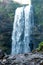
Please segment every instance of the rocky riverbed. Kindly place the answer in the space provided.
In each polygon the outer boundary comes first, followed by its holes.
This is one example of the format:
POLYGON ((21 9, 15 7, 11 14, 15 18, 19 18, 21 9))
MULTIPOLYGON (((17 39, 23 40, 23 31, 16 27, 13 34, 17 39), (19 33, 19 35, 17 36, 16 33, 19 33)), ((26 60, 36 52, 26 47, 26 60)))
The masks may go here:
POLYGON ((1 49, 0 52, 0 65, 43 65, 43 52, 37 52, 24 54, 13 55, 15 56, 5 54, 1 49))

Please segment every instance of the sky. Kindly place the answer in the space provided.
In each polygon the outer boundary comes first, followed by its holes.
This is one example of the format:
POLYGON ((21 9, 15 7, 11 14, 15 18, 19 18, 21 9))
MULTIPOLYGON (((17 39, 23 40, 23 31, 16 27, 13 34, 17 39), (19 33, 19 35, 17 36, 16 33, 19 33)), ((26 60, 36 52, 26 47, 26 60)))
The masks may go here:
POLYGON ((31 0, 12 0, 15 1, 21 4, 30 4, 31 0))

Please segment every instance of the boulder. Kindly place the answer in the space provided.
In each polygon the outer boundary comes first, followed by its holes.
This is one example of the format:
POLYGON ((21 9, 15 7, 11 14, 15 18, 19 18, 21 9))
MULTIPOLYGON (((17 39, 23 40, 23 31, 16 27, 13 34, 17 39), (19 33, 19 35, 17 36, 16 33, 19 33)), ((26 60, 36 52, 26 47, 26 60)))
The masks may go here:
POLYGON ((0 60, 1 58, 2 60, 5 55, 3 51, 3 50, 0 49, 0 60))
POLYGON ((40 65, 43 65, 43 60, 41 60, 40 65))

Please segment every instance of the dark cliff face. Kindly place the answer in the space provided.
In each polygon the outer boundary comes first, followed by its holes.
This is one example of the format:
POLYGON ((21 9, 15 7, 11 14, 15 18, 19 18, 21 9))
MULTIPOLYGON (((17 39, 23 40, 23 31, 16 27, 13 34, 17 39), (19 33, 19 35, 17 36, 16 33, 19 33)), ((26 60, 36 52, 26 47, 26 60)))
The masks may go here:
POLYGON ((6 52, 9 54, 11 51, 11 41, 12 43, 11 39, 13 27, 13 23, 14 19, 15 9, 20 5, 17 3, 13 3, 13 1, 8 1, 10 2, 5 3, 7 2, 0 2, 0 48, 1 48, 6 52), (8 51, 9 49, 9 53, 8 51), (16 4, 17 4, 17 5, 16 6, 16 4))
POLYGON ((38 44, 43 41, 43 1, 41 0, 32 0, 33 7, 34 13, 34 24, 35 22, 34 31, 32 35, 33 37, 33 43, 36 44, 36 48, 38 44))
MULTIPOLYGON (((22 6, 20 4, 16 3, 12 2, 14 1, 9 1, 8 3, 2 2, 0 2, 0 48, 4 49, 4 51, 9 50, 9 54, 10 53, 11 47, 11 41, 12 43, 11 39, 13 27, 13 23, 14 19, 15 10, 18 6, 22 6)), ((33 43, 38 43, 42 41, 43 41, 43 0, 32 0, 33 7, 34 11, 34 17, 35 25, 33 35, 32 33, 33 39, 33 43)), ((7 52, 8 54, 8 51, 7 52)))

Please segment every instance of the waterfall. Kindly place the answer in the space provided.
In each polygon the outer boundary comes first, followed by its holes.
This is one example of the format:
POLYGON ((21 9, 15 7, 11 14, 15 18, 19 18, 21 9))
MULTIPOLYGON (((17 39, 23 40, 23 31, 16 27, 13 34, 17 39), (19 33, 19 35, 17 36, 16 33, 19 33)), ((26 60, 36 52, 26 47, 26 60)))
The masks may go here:
POLYGON ((23 6, 16 9, 15 14, 13 27, 12 38, 12 52, 11 53, 12 55, 17 54, 27 53, 30 52, 30 47, 29 46, 30 40, 30 36, 32 32, 32 27, 34 24, 33 11, 32 5, 30 3, 29 5, 23 6))

